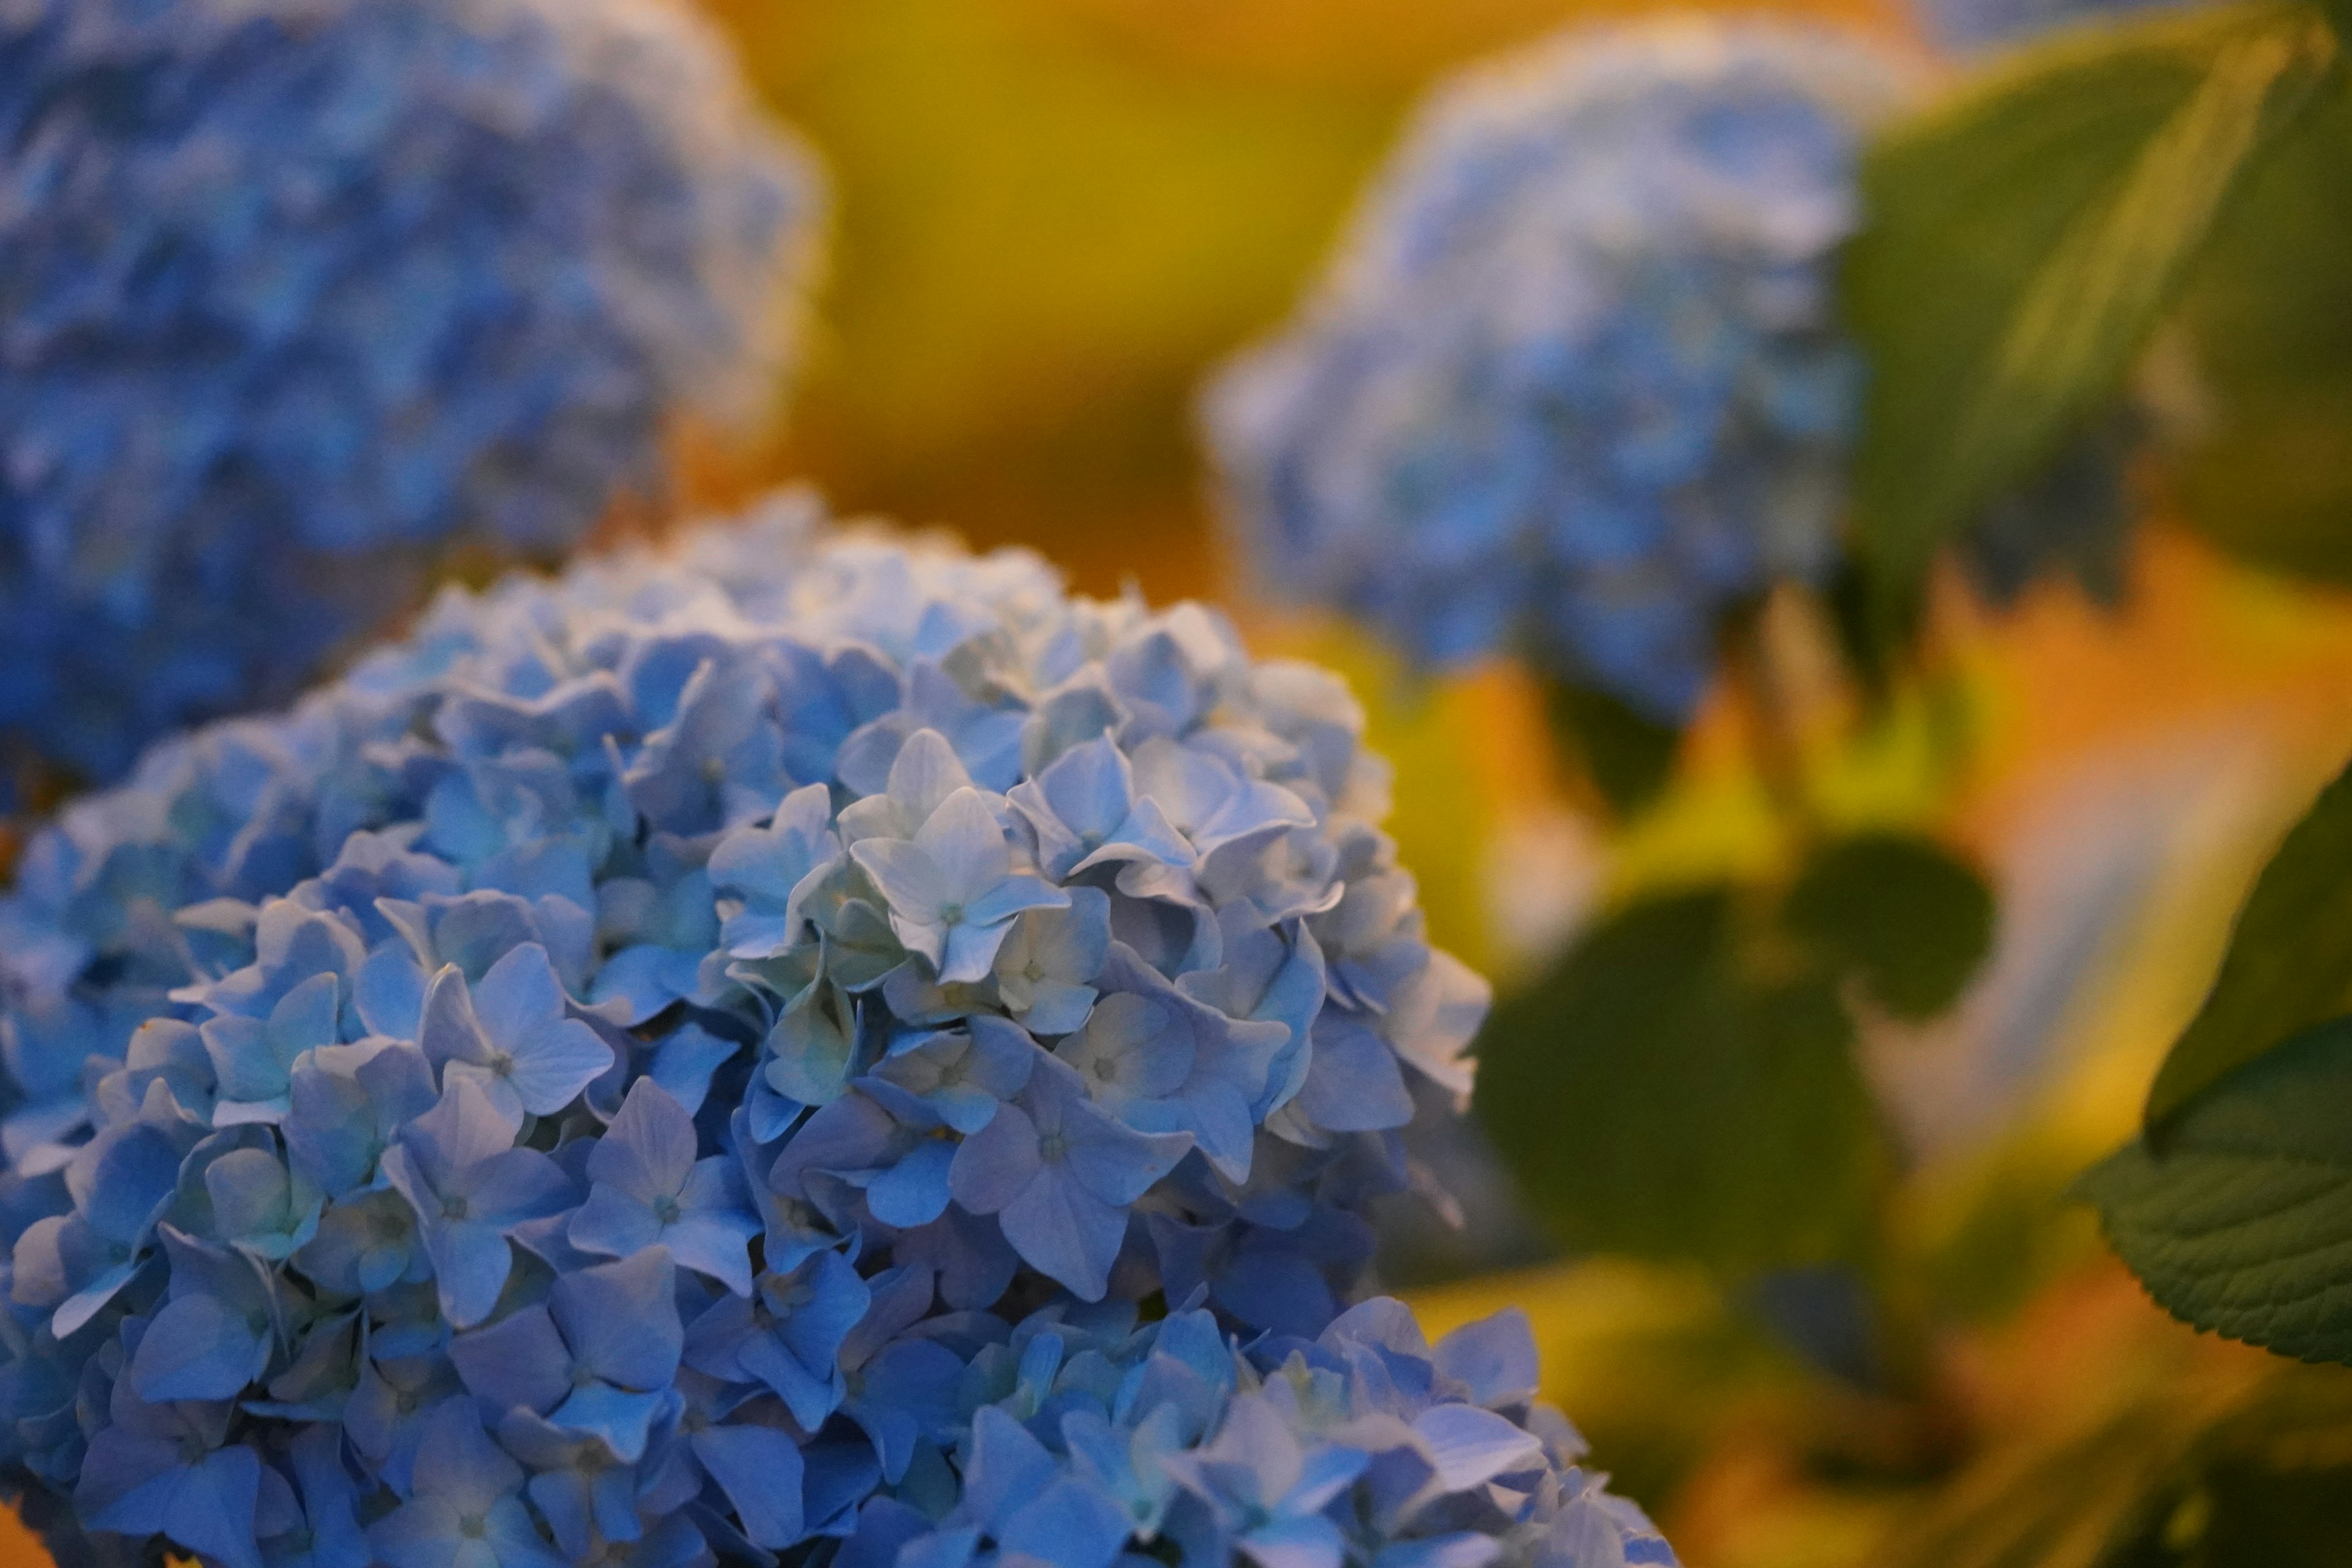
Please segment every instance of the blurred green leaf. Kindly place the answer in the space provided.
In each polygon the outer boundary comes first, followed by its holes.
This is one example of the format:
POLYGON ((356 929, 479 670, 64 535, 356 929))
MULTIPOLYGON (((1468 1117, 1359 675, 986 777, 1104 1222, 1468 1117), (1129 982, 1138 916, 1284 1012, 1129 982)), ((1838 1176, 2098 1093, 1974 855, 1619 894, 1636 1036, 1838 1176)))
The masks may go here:
POLYGON ((1621 818, 1634 816, 1656 798, 1670 779, 1681 740, 1681 731, 1644 715, 1612 695, 1574 682, 1552 679, 1544 686, 1547 714, 1555 735, 1621 818))
POLYGON ((2352 1009, 2352 768, 2329 784, 2267 863, 2238 920, 2212 990, 2162 1065, 2150 1089, 2145 1122, 2161 1137, 2164 1123, 2220 1079, 2308 1026, 2352 1009))
POLYGON ((2193 353, 2194 395, 2200 430, 2178 464, 2179 490, 2186 516, 2207 537, 2242 558, 2294 574, 2352 584, 2352 445, 2343 438, 2352 421, 2352 97, 2329 93, 2289 132, 2253 175, 2191 280, 2179 310, 2193 353))
POLYGON ((1789 897, 1782 914, 1791 933, 1815 945, 1833 965, 1853 971, 1875 1003, 1898 1017, 1922 1021, 1948 1007, 1978 969, 1990 945, 1994 913, 1993 895, 1972 868, 1926 838, 1888 832, 1830 842, 1815 850, 1789 897))
POLYGON ((2143 1136, 2085 1175, 2080 1191, 2098 1207, 2108 1241, 2162 1307, 2199 1328, 2305 1360, 2352 1361, 2352 1020, 2338 1020, 2308 1031, 2221 1080, 2181 1112, 2158 1149, 2143 1136))
POLYGON ((1637 902, 1596 928, 1543 981, 1501 1005, 1480 1041, 1479 1110, 1486 1127, 1537 1209, 1570 1247, 1705 1262, 1729 1272, 1851 1254, 1865 1230, 1884 1159, 1873 1102, 1853 1060, 1852 1028, 1830 980, 1817 973, 1774 974, 1744 935, 1733 891, 1720 888, 1637 902))
POLYGON ((2305 100, 2334 55, 2333 35, 2308 6, 2251 3, 2075 34, 2031 50, 1873 148, 1862 175, 1866 226, 1849 252, 1849 308, 1873 367, 1857 476, 1857 526, 1895 615, 1906 614, 1937 552, 1988 503, 2032 474, 2119 385, 2242 172, 2305 100))

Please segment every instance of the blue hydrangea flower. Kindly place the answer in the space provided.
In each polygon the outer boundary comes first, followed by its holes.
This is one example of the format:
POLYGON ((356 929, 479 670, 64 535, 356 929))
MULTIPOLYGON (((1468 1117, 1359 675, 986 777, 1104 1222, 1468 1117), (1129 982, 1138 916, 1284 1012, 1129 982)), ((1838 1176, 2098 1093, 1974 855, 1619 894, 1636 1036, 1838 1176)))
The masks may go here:
POLYGON ((1437 92, 1372 190, 1329 274, 1283 334, 1239 358, 1208 390, 1204 424, 1236 523, 1267 587, 1367 619, 1416 660, 1441 665, 1512 647, 1665 721, 1686 717, 1711 674, 1717 614, 1780 576, 1816 580, 1832 565, 1862 365, 1833 316, 1833 256, 1857 221, 1854 171, 1863 132, 1903 97, 1903 73, 1853 39, 1795 26, 1685 22, 1577 33, 1470 73, 1437 92))
POLYGON ((225 711, 283 700, 333 652, 412 603, 424 569, 452 549, 551 555, 576 541, 615 498, 658 482, 666 426, 683 417, 738 423, 757 412, 789 350, 822 201, 812 162, 760 121, 720 43, 683 5, 644 0, 35 0, 0 22, 0 776, 14 747, 92 777, 114 776, 156 732, 225 711))
POLYGON ((2182 9, 2203 0, 1916 0, 1919 11, 1937 40, 1950 49, 1974 51, 2018 42, 2053 29, 2088 23, 2126 19, 2138 13, 2168 9, 2182 9))
POLYGON ((1465 1327, 1430 1346, 1402 1303, 1373 1300, 1349 1311, 1312 1340, 1269 1335, 1244 1347, 1198 1310, 1138 1327, 1131 1314, 1046 1310, 1023 1321, 971 1366, 1018 1364, 1010 1380, 966 1377, 960 1434, 941 1475, 908 1477, 866 1503, 837 1560, 848 1568, 953 1568, 1032 1562, 1086 1568, 1154 1558, 1187 1568, 1484 1568, 1492 1563, 1568 1568, 1674 1563, 1674 1554, 1637 1507, 1604 1490, 1604 1479, 1577 1468, 1583 1442, 1559 1414, 1536 1402, 1535 1350, 1524 1318, 1514 1310, 1465 1327))
POLYGON ((1063 1538, 1112 1551, 1147 1518, 1272 1552, 1276 1537, 1218 1523, 1265 1502, 1318 1543, 1344 1491, 1303 1479, 1254 1503, 1214 1478, 1261 1418, 1216 1419, 1235 1335, 1319 1333, 1360 1286, 1373 1201, 1408 1187, 1401 1135, 1423 1097, 1463 1099, 1486 987, 1425 940, 1412 882, 1380 828, 1384 777, 1345 689, 1307 667, 1255 662, 1210 611, 1072 599, 1045 565, 822 529, 803 500, 683 543, 440 600, 412 634, 282 714, 227 721, 163 742, 123 785, 76 801, 32 841, 0 912, 0 1202, 16 1241, 0 1271, 0 1478, 69 1500, 84 1528, 157 1534, 219 1563, 698 1563, 862 1537, 877 1496, 1020 1552, 1063 1538), (1176 1305, 1204 1389, 1183 1419, 1122 1403, 1121 1380, 1172 1378, 1137 1329, 1146 1302, 1176 1305), (1068 1416, 1090 1415, 1088 1472, 1051 1478, 1017 1529, 978 1497, 1023 1489, 1068 1416))

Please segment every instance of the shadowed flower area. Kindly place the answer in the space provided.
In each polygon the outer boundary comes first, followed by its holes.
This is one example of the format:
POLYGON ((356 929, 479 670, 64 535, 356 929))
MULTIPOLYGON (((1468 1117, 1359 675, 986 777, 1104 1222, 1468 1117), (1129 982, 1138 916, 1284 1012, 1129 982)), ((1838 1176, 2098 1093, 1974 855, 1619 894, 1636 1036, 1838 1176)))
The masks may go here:
POLYGON ((831 1540, 847 1553, 899 1552, 910 1521, 940 1533, 916 1559, 986 1552, 1108 1568, 1130 1536, 1202 1562, 1665 1561, 1638 1513, 1597 1493, 1564 1424, 1528 1414, 1528 1356, 1475 1340, 1429 1352, 1397 1308, 1338 1319, 1365 1277, 1374 1202, 1404 1192, 1412 1084, 1461 1100, 1486 984, 1424 940, 1412 883, 1381 830, 1385 779, 1346 689, 1312 667, 1251 660, 1213 612, 1070 598, 1044 563, 829 529, 791 495, 686 543, 441 599, 414 634, 282 715, 222 723, 156 748, 123 786, 80 800, 33 842, 0 917, 8 1310, 0 1455, 63 1552, 86 1530, 169 1538, 217 1562, 709 1561, 831 1540))
POLYGON ((1858 221, 1853 176, 1863 132, 1902 100, 1904 73, 1853 38, 1815 27, 1686 19, 1634 27, 1576 31, 1463 76, 1436 92, 1373 188, 1329 271, 1286 333, 1235 361, 1210 387, 1203 416, 1234 520, 1266 588, 1361 616, 1414 658, 1442 666, 1511 647, 1664 721, 1687 718, 1711 672, 1716 616, 1779 575, 1818 580, 1833 563, 1862 363, 1834 317, 1832 258, 1858 221))
POLYGON ((0 22, 0 742, 89 777, 110 778, 163 730, 288 699, 334 652, 416 602, 426 569, 453 549, 548 556, 575 542, 616 498, 659 483, 666 432, 680 419, 739 422, 761 413, 793 337, 824 203, 813 163, 758 116, 722 46, 689 11, 637 0, 36 0, 0 22))

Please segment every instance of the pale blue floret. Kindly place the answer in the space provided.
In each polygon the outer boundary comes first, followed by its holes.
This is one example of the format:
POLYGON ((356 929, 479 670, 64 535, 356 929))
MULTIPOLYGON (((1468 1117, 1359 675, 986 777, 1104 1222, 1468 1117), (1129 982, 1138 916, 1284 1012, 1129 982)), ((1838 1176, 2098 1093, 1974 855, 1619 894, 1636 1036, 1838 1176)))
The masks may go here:
POLYGON ((851 854, 888 901, 892 927, 908 949, 930 960, 942 983, 976 982, 989 973, 1013 918, 1026 910, 1066 905, 1069 895, 1033 873, 1014 870, 1002 823, 978 791, 967 786, 950 795, 905 839, 876 837, 853 845, 851 854))
MULTIPOLYGON (((127 1379, 117 1378, 107 1404, 108 1424, 91 1438, 74 1500, 88 1528, 141 1538, 164 1534, 227 1568, 261 1568, 257 1542, 264 1468, 252 1447, 225 1444, 234 1407, 226 1400, 152 1403, 138 1396, 127 1379)), ((146 1324, 134 1317, 125 1322, 124 1343, 135 1354, 146 1324)))
POLYGON ((575 543, 617 498, 661 484, 666 428, 681 418, 737 425, 758 414, 792 349, 825 203, 812 159, 757 115, 721 45, 686 7, 608 0, 31 0, 0 24, 0 739, 90 776, 116 775, 152 736, 197 719, 285 700, 331 656, 413 604, 433 562, 454 548, 546 556, 575 543))
POLYGON ((279 1121, 290 1110, 291 1073, 305 1052, 337 1043, 342 978, 335 973, 313 973, 276 1001, 266 1019, 226 1012, 205 1022, 199 1034, 214 1070, 217 1097, 212 1118, 216 1127, 244 1121, 279 1121))
POLYGON ((579 1269, 555 1281, 544 1304, 533 1304, 452 1342, 449 1354, 468 1388, 495 1409, 529 1411, 560 1428, 601 1438, 615 1458, 632 1464, 643 1455, 654 1421, 667 1411, 683 1343, 668 1253, 656 1244, 620 1260, 579 1269))
POLYGON ((1017 1100, 1002 1107, 985 1126, 956 1149, 948 1181, 958 1202, 975 1215, 996 1215, 1007 1239, 1030 1265, 1090 1300, 1102 1296, 1127 1227, 1124 1210, 1176 1164, 1191 1143, 1182 1133, 1147 1134, 1132 1131, 1090 1102, 1087 1085, 1072 1070, 1049 1058, 1040 1058, 1017 1100))
POLYGON ((1027 1031, 1005 1019, 978 1014, 963 1020, 961 1029, 914 1034, 895 1045, 875 1070, 875 1078, 921 1101, 940 1124, 969 1136, 986 1127, 1001 1105, 1024 1089, 1036 1062, 1035 1044, 1027 1031))
POLYGON ((1214 1439, 1237 1335, 1322 1329, 1361 1277, 1372 1201, 1406 1187, 1394 1100, 1408 1072, 1459 1095, 1485 987, 1425 941, 1412 885, 1375 826, 1384 795, 1355 709, 1326 677, 1254 661, 1206 611, 1073 600, 1028 556, 977 558, 817 530, 796 502, 746 526, 439 605, 413 634, 287 714, 204 730, 152 752, 130 784, 79 801, 30 844, 0 918, 0 1200, 16 1226, 0 1352, 0 1473, 79 1502, 79 1527, 154 1535, 238 1568, 730 1560, 858 1541, 882 1494, 923 1498, 939 1561, 985 1549, 1102 1568, 1131 1535, 1193 1516, 1181 1458, 1214 1439), (1138 1315, 1152 1300, 1195 1303, 1154 1331, 1138 1315))
POLYGON ((750 1299, 723 1296, 689 1325, 685 1348, 685 1363, 711 1376, 763 1385, 779 1396, 803 1428, 817 1428, 846 1395, 845 1377, 839 1360, 841 1348, 865 1314, 871 1301, 871 1289, 836 1252, 820 1252, 787 1272, 763 1274, 750 1299))
POLYGON ((562 1110, 614 1064, 613 1051, 588 1025, 570 1016, 568 1001, 545 949, 533 942, 509 949, 472 987, 455 963, 443 967, 427 984, 419 1016, 416 1040, 429 1061, 441 1070, 445 1085, 462 1079, 475 1082, 499 1114, 518 1127, 526 1115, 547 1115, 562 1110))
POLYGON ((1204 420, 1233 514, 1267 588, 1364 617, 1416 660, 1444 666, 1512 648, 1665 721, 1686 717, 1710 676, 1717 614, 1780 576, 1818 580, 1832 565, 1862 363, 1833 316, 1833 258, 1857 220, 1853 172, 1864 131, 1902 99, 1903 72, 1850 39, 1795 27, 1685 21, 1616 30, 1581 30, 1465 76, 1432 99, 1369 196, 1329 275, 1283 334, 1236 361, 1209 391, 1204 420))
POLYGON ((235 1398, 267 1368, 275 1352, 283 1311, 272 1277, 236 1253, 210 1247, 167 1226, 162 1233, 172 1270, 168 1299, 152 1318, 128 1368, 128 1380, 140 1397, 153 1404, 235 1398))
POLYGON ((543 1541, 521 1495, 526 1477, 520 1466, 490 1441, 470 1400, 453 1397, 434 1408, 416 1463, 413 1495, 394 1511, 368 1529, 369 1545, 392 1568, 448 1568, 459 1562, 486 1568, 559 1568, 568 1562, 543 1541))
POLYGON ((785 796, 765 826, 729 835, 711 854, 709 875, 714 886, 730 900, 720 939, 730 956, 748 959, 771 958, 799 944, 806 927, 806 905, 839 865, 843 855, 832 827, 834 810, 827 786, 813 783, 785 796))
POLYGON ((476 1078, 452 1076, 436 1107, 410 1123, 383 1158, 384 1177, 410 1204, 434 1266, 443 1312, 456 1327, 469 1327, 490 1315, 514 1261, 507 1237, 522 1222, 552 1215, 564 1208, 570 1185, 546 1155, 514 1144, 515 1125, 494 1105, 476 1078))
POLYGON ((735 1163, 722 1153, 697 1159, 698 1140, 691 1118, 670 1094, 650 1077, 638 1080, 586 1160, 589 1194, 569 1222, 571 1243, 588 1252, 624 1259, 656 1245, 666 1247, 677 1264, 703 1273, 739 1295, 748 1295, 751 1283, 748 1243, 761 1228, 749 1208, 735 1163))

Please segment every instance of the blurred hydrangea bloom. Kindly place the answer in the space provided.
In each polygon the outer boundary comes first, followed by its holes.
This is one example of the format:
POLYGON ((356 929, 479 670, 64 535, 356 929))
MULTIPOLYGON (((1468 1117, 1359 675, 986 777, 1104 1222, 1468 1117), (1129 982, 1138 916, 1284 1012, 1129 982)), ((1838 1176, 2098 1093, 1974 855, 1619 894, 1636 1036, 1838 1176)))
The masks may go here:
POLYGON ((1709 678, 1717 613, 1779 575, 1816 579, 1832 564, 1862 364, 1833 317, 1832 257, 1856 223, 1855 165, 1861 132, 1903 97, 1904 73, 1853 39, 1801 26, 1680 21, 1626 29, 1580 30, 1456 79, 1427 105, 1356 220, 1331 273, 1285 334, 1239 358, 1209 389, 1204 421, 1236 517, 1266 585, 1364 617, 1422 662, 1444 664, 1512 646, 1663 721, 1685 718, 1709 678))
POLYGON ((865 1505, 836 1562, 847 1568, 956 1568, 984 1562, 1094 1568, 1153 1560, 1201 1568, 1243 1562, 1292 1568, 1423 1564, 1607 1568, 1676 1561, 1639 1508, 1603 1490, 1601 1478, 1575 1468, 1582 1439, 1559 1414, 1536 1401, 1536 1352, 1525 1319, 1514 1311, 1466 1326, 1430 1346, 1402 1302, 1375 1299, 1349 1310, 1313 1340, 1268 1335, 1241 1349, 1205 1311, 1181 1311, 1139 1330, 1130 1312, 1046 1311, 1022 1321, 958 1388, 957 1442, 944 1474, 915 1475, 865 1505))
POLYGON ((160 731, 230 710, 282 700, 343 644, 409 605, 428 560, 458 545, 502 553, 553 553, 575 541, 615 496, 656 479, 666 425, 684 415, 732 422, 756 414, 791 343, 823 198, 812 162, 758 118, 722 45, 684 7, 652 0, 29 0, 0 19, 0 736, 91 778, 115 775, 160 731))
MULTIPOLYGON (((67 1497, 83 1529, 172 1539, 221 1564, 587 1561, 607 1553, 680 1563, 849 1534, 877 1488, 947 1503, 975 1442, 974 1409, 1034 1394, 1055 1433, 1069 1388, 1124 1420, 1118 1357, 1063 1340, 1058 1370, 1024 1321, 1134 1324, 1139 1301, 1199 1307, 1233 1330, 1312 1337, 1341 1311, 1370 1250, 1368 1204, 1407 1184, 1400 1138, 1420 1082, 1464 1097, 1485 984, 1424 941, 1413 886, 1381 830, 1384 780, 1346 689, 1311 667, 1251 661, 1213 613, 1070 599, 1043 563, 818 531, 810 502, 788 498, 665 559, 641 553, 440 600, 412 635, 280 716, 225 721, 152 751, 125 786, 80 800, 31 844, 0 916, 0 1206, 9 1231, 0 1463, 67 1497)), ((1457 1512, 1533 1522, 1585 1514, 1529 1448, 1510 1472, 1550 1501, 1373 1489, 1399 1533, 1436 1533, 1457 1512)), ((1221 1458, 1167 1472, 1223 1520, 1221 1458)))
POLYGON ((1955 50, 1974 50, 2017 43, 2053 29, 2093 22, 2123 20, 2139 13, 2188 7, 2204 0, 1917 0, 1922 15, 1937 41, 1955 50))

